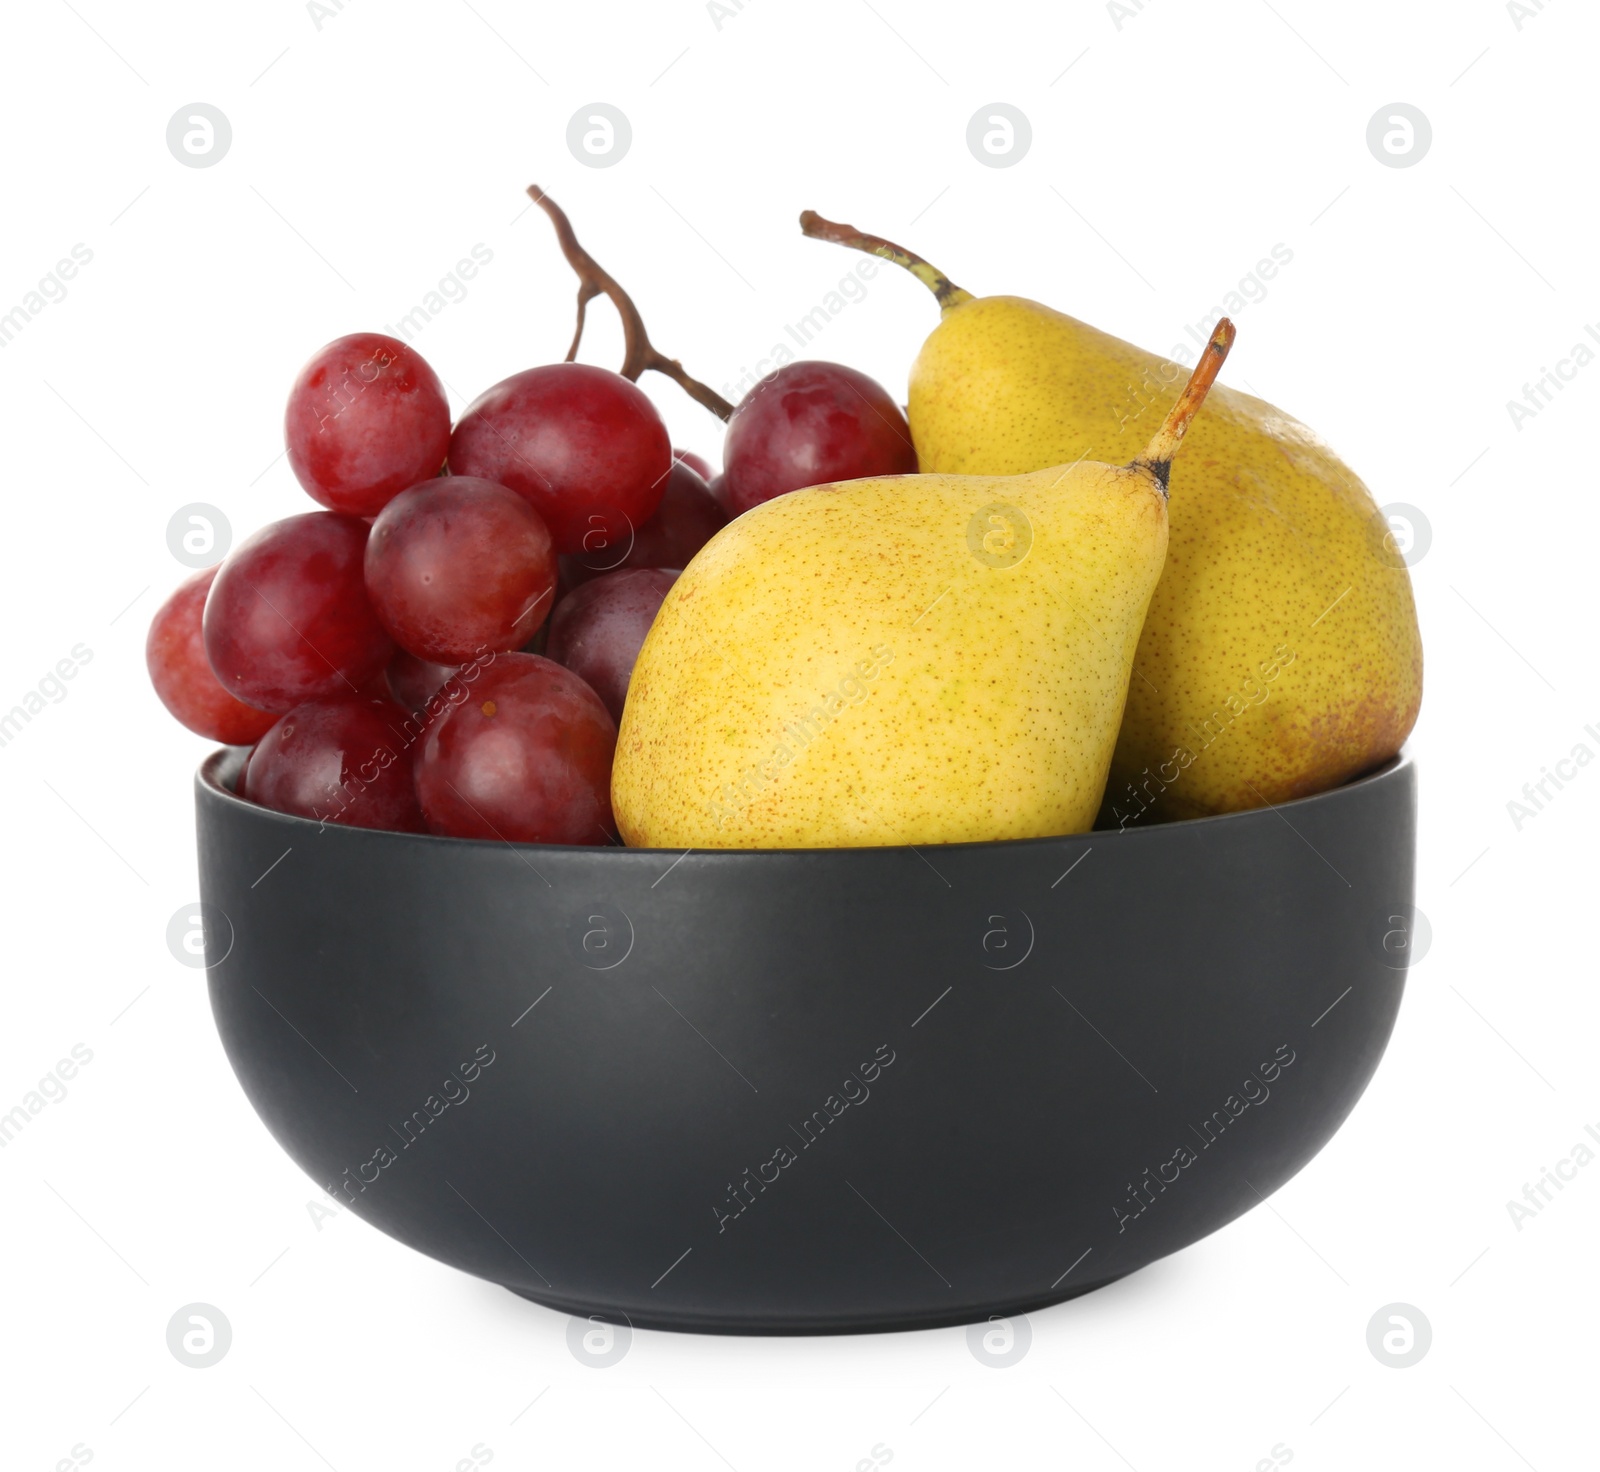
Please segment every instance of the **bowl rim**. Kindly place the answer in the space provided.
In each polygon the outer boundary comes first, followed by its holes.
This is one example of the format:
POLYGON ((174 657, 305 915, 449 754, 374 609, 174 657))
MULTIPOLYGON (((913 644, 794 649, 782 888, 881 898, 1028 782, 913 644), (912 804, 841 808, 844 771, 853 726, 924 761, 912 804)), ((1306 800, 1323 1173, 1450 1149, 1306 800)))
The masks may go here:
MULTIPOLYGON (((569 845, 523 843, 500 839, 475 839, 332 824, 260 806, 245 799, 226 784, 225 767, 237 781, 251 748, 222 746, 205 758, 195 772, 195 787, 209 799, 248 813, 254 819, 274 822, 290 833, 331 828, 380 840, 537 852, 549 855, 598 853, 694 856, 698 859, 747 860, 753 856, 791 857, 902 852, 913 845, 894 844, 822 848, 693 848, 686 850, 618 845, 569 845)), ((1014 850, 1075 840, 1089 842, 1126 842, 1155 841, 1166 835, 1259 819, 1269 813, 1282 815, 1341 800, 1363 789, 1394 780, 1415 769, 1415 760, 1406 746, 1398 754, 1366 772, 1339 785, 1311 795, 1261 807, 1115 830, 1098 830, 1006 840, 981 840, 925 845, 946 852, 969 850, 1014 850)))

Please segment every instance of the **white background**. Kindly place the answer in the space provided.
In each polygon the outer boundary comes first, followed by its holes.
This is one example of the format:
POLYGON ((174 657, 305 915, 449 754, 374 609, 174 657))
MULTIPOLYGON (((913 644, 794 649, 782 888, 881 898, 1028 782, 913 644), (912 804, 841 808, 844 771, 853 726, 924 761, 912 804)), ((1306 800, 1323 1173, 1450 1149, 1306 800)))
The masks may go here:
MULTIPOLYGON (((842 1469, 890 1449, 897 1468, 1247 1469, 1286 1451, 1304 1468, 1565 1468, 1593 1464, 1600 1160, 1518 1230, 1505 1205, 1600 1123, 1592 898, 1600 770, 1590 766, 1518 832, 1506 804, 1600 723, 1593 631, 1596 363, 1519 429, 1505 406, 1600 321, 1594 278, 1594 72, 1600 17, 1580 2, 1499 1, 1130 0, 1120 21, 1091 0, 939 9, 902 0, 752 0, 717 23, 697 0, 532 8, 503 0, 351 1, 317 25, 303 4, 41 2, 6 12, 0 311, 11 309, 79 242, 94 259, 0 351, 7 456, 0 708, 16 702, 79 642, 94 658, 1 755, 6 919, 0 1113, 80 1043, 94 1059, 0 1154, 0 1465, 26 1472, 91 1449, 96 1468, 449 1469, 481 1447, 499 1464, 842 1469), (567 207, 594 253, 635 292, 658 344, 716 386, 733 385, 856 261, 797 233, 802 206, 905 239, 974 291, 1029 294, 1163 352, 1279 242, 1294 260, 1244 312, 1226 375, 1313 423, 1369 481, 1379 502, 1421 507, 1433 542, 1413 571, 1426 644, 1419 904, 1434 927, 1384 1065, 1344 1131, 1268 1205, 1179 1256, 1033 1320, 1029 1355, 1004 1371, 978 1364, 961 1329, 856 1338, 745 1340, 640 1332, 615 1368, 586 1368, 566 1348, 567 1320, 429 1261, 345 1215, 316 1220, 317 1191, 273 1144, 236 1087, 213 1030, 201 977, 168 954, 167 919, 196 896, 190 774, 207 747, 164 716, 142 669, 147 620, 184 572, 166 548, 167 519, 189 501, 221 506, 236 534, 308 506, 279 458, 282 399, 299 364, 328 338, 396 321, 480 242, 494 261, 414 339, 462 405, 488 384, 566 350, 573 281, 523 187, 537 180, 567 207), (173 1311, 200 1300, 227 1314, 234 1345, 213 1369, 180 1365, 164 1342, 173 1311), (616 167, 586 168, 566 148, 568 118, 597 100, 626 112, 634 142, 616 167), (197 100, 226 113, 234 142, 212 168, 180 167, 164 142, 169 117, 197 100), (1015 167, 984 168, 965 146, 968 119, 996 100, 1023 110, 1034 141, 1015 167), (1372 1313, 1399 1300, 1427 1315, 1433 1347, 1412 1369, 1381 1365, 1365 1343, 1372 1313), (1414 167, 1383 167, 1366 146, 1368 119, 1397 100, 1423 110, 1434 142, 1414 167)), ((920 287, 886 268, 813 345, 899 389, 935 309, 920 287)), ((646 383, 682 445, 716 454, 718 423, 659 377, 646 383)), ((602 303, 583 356, 614 366, 621 338, 602 303)))

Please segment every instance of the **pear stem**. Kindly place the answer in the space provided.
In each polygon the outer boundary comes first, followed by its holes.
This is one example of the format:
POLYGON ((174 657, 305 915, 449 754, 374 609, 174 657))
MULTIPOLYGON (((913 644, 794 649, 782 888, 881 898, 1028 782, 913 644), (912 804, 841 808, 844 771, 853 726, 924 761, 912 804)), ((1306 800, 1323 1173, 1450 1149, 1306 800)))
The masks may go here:
POLYGON ((1171 464, 1192 421, 1202 406, 1235 340, 1236 330, 1230 318, 1224 317, 1219 320, 1188 381, 1177 400, 1145 450, 1132 464, 1150 470, 1166 494, 1171 464))
POLYGON ((574 361, 583 335, 587 303, 603 293, 614 303, 622 324, 626 351, 620 375, 634 382, 649 368, 671 377, 694 400, 727 422, 735 407, 706 385, 688 375, 678 361, 665 356, 651 344, 642 317, 630 296, 610 274, 604 270, 579 243, 568 217, 538 185, 529 186, 527 194, 551 219, 562 252, 579 279, 575 333, 564 361, 574 361))
POLYGON ((802 233, 809 237, 834 243, 887 259, 907 270, 932 291, 944 312, 973 299, 971 294, 953 283, 943 273, 919 256, 881 237, 860 232, 853 226, 827 220, 808 208, 799 215, 802 233))

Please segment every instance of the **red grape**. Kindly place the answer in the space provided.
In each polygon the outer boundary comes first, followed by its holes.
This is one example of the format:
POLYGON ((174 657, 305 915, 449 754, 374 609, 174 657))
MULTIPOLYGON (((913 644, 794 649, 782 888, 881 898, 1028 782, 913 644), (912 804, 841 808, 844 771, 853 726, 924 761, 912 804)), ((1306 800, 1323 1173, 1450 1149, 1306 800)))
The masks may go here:
POLYGON ((289 463, 300 483, 314 499, 333 510, 355 515, 373 515, 403 489, 439 473, 449 446, 450 418, 444 391, 432 368, 411 348, 394 338, 375 333, 358 333, 326 345, 303 367, 291 390, 284 421, 289 463))
POLYGON ((725 516, 730 519, 740 513, 732 506, 727 493, 725 472, 718 472, 707 481, 708 489, 725 516))
POLYGON ((512 376, 481 395, 464 413, 450 442, 449 461, 452 474, 478 476, 509 487, 530 501, 548 525, 560 553, 575 554, 619 546, 656 511, 673 459, 666 427, 648 396, 622 376, 590 365, 563 363, 534 368, 512 376))
POLYGON ((394 648, 369 602, 363 578, 363 559, 369 529, 360 519, 331 512, 301 514, 269 525, 238 546, 221 566, 207 598, 202 626, 206 655, 223 688, 249 704, 281 713, 311 697, 354 693, 384 667, 394 648))
POLYGON ((401 648, 395 654, 386 669, 386 681, 388 692, 405 708, 415 713, 424 712, 430 699, 456 672, 456 665, 432 663, 420 659, 401 648))
POLYGON ((415 768, 416 788, 429 831, 450 836, 536 843, 603 844, 614 830, 609 793, 617 726, 594 691, 575 674, 541 655, 500 654, 472 680, 468 697, 429 725, 415 768))
POLYGON ((616 550, 562 559, 565 582, 574 587, 604 572, 626 568, 670 568, 681 570, 728 518, 700 475, 683 460, 673 463, 658 511, 635 534, 625 556, 618 559, 616 550))
POLYGON ((674 459, 685 464, 704 480, 709 481, 713 474, 709 462, 702 456, 695 452, 674 448, 673 453, 674 459))
POLYGON ((429 481, 405 491, 388 504, 372 526, 364 557, 367 592, 381 622, 402 648, 428 662, 458 664, 481 653, 510 651, 525 645, 549 613, 558 570, 550 535, 538 513, 516 492, 486 480, 460 475, 429 481))
POLYGON ((147 636, 146 659, 150 677, 161 702, 184 726, 201 735, 231 745, 252 745, 274 722, 277 716, 239 701, 220 684, 207 659, 202 636, 202 614, 208 592, 218 570, 214 567, 202 570, 181 584, 156 613, 147 636))
POLYGON ((580 586, 563 600, 552 617, 547 655, 569 668, 593 688, 615 720, 620 721, 631 674, 642 645, 664 597, 677 579, 678 572, 655 569, 628 569, 602 575, 580 586))
POLYGON ((918 467, 906 418, 887 391, 871 378, 843 365, 803 360, 783 366, 757 384, 735 410, 728 426, 724 449, 724 502, 735 515, 786 492, 818 484, 866 477, 914 473, 918 467))
POLYGON ((412 778, 412 743, 419 728, 395 701, 364 696, 308 699, 282 716, 254 747, 244 774, 241 795, 261 806, 330 823, 407 832, 425 832, 412 778))

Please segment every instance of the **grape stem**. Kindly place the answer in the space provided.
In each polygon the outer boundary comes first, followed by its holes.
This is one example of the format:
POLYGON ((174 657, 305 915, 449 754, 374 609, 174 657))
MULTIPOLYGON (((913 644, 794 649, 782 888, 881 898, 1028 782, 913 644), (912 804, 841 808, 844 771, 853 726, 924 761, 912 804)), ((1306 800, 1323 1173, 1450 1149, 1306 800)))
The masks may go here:
POLYGON ((631 297, 609 273, 605 271, 581 245, 565 212, 536 184, 528 187, 527 194, 551 219, 562 252, 579 279, 575 333, 565 361, 574 361, 583 335, 587 304, 602 293, 610 298, 616 308, 623 328, 625 353, 620 375, 635 382, 646 369, 658 371, 675 381, 689 396, 726 422, 731 416, 735 407, 708 386, 689 376, 678 361, 665 356, 651 343, 641 315, 631 297))

